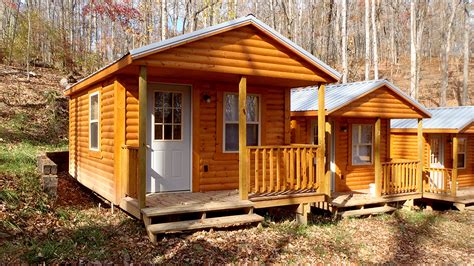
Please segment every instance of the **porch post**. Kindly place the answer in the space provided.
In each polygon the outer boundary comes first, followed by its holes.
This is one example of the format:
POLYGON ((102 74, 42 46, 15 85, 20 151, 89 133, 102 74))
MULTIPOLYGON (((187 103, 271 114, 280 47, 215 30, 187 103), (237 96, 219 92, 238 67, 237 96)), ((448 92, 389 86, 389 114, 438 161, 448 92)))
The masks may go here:
POLYGON ((138 189, 137 193, 139 208, 141 209, 146 206, 146 164, 147 127, 146 129, 147 123, 147 66, 140 66, 139 83, 139 131, 138 170, 138 189))
POLYGON ((451 191, 451 195, 452 197, 456 197, 456 193, 458 170, 458 136, 457 134, 453 136, 452 146, 454 147, 452 148, 453 154, 453 168, 452 172, 451 191))
POLYGON ((382 193, 382 175, 381 154, 381 119, 379 116, 376 120, 375 125, 375 136, 374 140, 375 144, 374 151, 374 156, 375 176, 375 191, 376 197, 381 197, 382 193))
POLYGON ((246 77, 242 76, 240 80, 239 87, 239 195, 242 200, 248 200, 248 193, 247 170, 247 153, 246 148, 247 144, 246 142, 247 138, 246 123, 246 94, 247 86, 246 77))
POLYGON ((423 131, 423 127, 422 118, 419 118, 418 121, 417 135, 418 155, 418 162, 419 160, 418 169, 418 177, 417 175, 418 183, 418 189, 417 187, 418 192, 422 193, 423 191, 423 131))
POLYGON ((320 183, 319 191, 329 196, 330 192, 330 189, 328 185, 328 180, 326 180, 325 171, 325 154, 326 146, 325 137, 326 131, 325 127, 326 123, 325 118, 326 113, 325 108, 325 85, 320 83, 318 91, 318 146, 319 144, 317 163, 318 178, 320 183))

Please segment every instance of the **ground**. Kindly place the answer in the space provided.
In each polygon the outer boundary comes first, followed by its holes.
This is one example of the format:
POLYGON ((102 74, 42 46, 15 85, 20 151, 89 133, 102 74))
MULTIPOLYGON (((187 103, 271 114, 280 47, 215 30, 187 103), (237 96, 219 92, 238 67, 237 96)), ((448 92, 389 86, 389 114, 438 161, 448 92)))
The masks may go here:
POLYGON ((335 221, 330 216, 314 215, 309 226, 296 225, 288 216, 277 219, 275 212, 262 212, 266 219, 262 227, 242 227, 230 229, 166 235, 160 237, 156 245, 149 241, 142 223, 115 208, 114 212, 92 193, 66 174, 61 174, 59 178, 58 198, 54 201, 42 192, 35 166, 37 153, 49 150, 62 150, 67 148, 67 111, 58 82, 61 76, 57 71, 46 69, 35 69, 36 76, 27 81, 25 75, 19 70, 0 65, 0 263, 26 262, 30 263, 127 262, 139 262, 177 264, 212 264, 248 262, 265 263, 309 263, 322 262, 339 263, 343 262, 366 263, 439 263, 474 264, 474 219, 472 213, 462 213, 454 210, 432 211, 398 211, 393 214, 366 218, 335 221))

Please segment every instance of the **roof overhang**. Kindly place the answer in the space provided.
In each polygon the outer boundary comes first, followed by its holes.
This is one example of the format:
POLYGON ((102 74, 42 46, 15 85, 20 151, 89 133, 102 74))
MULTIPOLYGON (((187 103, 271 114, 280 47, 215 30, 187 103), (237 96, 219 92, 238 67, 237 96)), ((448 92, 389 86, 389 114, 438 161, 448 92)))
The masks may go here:
POLYGON ((129 51, 129 52, 119 59, 107 65, 82 79, 65 90, 65 95, 70 95, 79 91, 95 83, 105 79, 114 73, 133 63, 133 61, 147 56, 148 55, 165 51, 169 49, 205 38, 234 29, 249 25, 252 25, 263 33, 299 56, 311 65, 322 71, 329 79, 327 83, 340 81, 341 74, 299 46, 256 18, 252 15, 251 15, 206 28, 193 32, 185 34, 129 51))

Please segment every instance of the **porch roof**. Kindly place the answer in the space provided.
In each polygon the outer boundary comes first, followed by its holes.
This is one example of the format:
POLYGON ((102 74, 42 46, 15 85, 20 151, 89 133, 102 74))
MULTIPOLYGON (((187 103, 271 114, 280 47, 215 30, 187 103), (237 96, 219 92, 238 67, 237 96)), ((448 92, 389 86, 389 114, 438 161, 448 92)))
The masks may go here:
MULTIPOLYGON (((461 106, 459 107, 450 107, 428 108, 428 109, 432 115, 432 117, 428 119, 423 119, 423 129, 434 132, 445 133, 456 133, 462 131, 466 127, 467 127, 474 122, 474 106, 461 106)), ((412 119, 393 119, 391 122, 391 128, 395 131, 408 131, 417 129, 417 124, 416 120, 412 119)))
MULTIPOLYGON (((406 94, 390 82, 386 80, 371 80, 369 81, 365 81, 349 83, 329 85, 326 86, 325 103, 325 108, 328 115, 372 92, 384 86, 388 88, 411 104, 416 108, 429 117, 430 113, 424 106, 406 94)), ((318 111, 318 87, 314 86, 309 87, 292 89, 291 94, 291 111, 295 112, 318 111)))
POLYGON ((120 58, 103 67, 66 88, 64 93, 67 95, 77 91, 81 88, 91 85, 106 78, 124 68, 130 65, 136 60, 147 56, 151 54, 157 53, 220 33, 248 25, 252 25, 280 44, 289 49, 296 54, 305 62, 313 66, 329 77, 329 82, 334 82, 339 80, 341 76, 339 72, 329 66, 311 54, 252 15, 248 15, 237 19, 178 36, 162 41, 154 43, 135 49, 129 51, 120 58))

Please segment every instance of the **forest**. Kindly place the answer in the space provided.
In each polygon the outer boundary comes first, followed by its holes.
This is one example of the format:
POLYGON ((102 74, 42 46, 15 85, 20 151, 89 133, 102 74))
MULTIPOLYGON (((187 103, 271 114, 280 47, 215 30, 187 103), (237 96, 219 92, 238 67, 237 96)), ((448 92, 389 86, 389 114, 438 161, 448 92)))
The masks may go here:
POLYGON ((68 73, 87 74, 118 58, 129 50, 250 14, 255 16, 342 73, 344 82, 383 78, 390 80, 427 106, 466 105, 472 104, 473 66, 471 53, 473 48, 471 33, 474 20, 471 0, 395 0, 391 1, 371 0, 147 0, 140 1, 133 0, 0 0, 0 57, 5 63, 24 67, 39 66, 56 68, 68 73))

